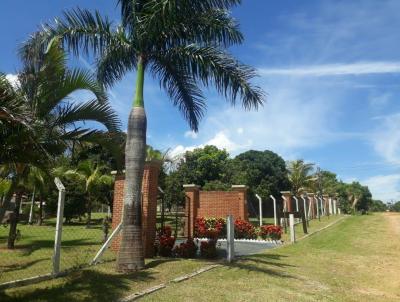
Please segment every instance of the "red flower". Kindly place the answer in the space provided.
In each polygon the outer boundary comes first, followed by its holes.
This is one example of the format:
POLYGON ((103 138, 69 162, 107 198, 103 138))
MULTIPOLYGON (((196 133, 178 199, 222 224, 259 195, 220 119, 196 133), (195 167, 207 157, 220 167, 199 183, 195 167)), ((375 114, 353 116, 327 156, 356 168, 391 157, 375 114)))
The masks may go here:
POLYGON ((262 227, 261 225, 260 233, 259 235, 264 239, 271 238, 269 239, 278 240, 281 238, 282 233, 282 229, 280 226, 270 225, 263 225, 262 227))
POLYGON ((235 238, 240 239, 255 239, 257 236, 255 229, 255 227, 250 223, 244 220, 238 219, 236 219, 234 224, 235 232, 235 238))

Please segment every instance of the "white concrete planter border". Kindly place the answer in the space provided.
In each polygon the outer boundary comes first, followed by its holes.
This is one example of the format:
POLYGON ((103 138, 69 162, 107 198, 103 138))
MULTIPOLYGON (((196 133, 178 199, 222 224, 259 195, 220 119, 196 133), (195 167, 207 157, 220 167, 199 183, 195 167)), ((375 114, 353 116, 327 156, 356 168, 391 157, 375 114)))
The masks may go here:
MULTIPOLYGON (((280 240, 268 240, 250 239, 234 239, 234 242, 238 242, 253 243, 265 244, 266 243, 280 244, 284 243, 280 240)), ((210 239, 208 238, 194 238, 194 240, 203 241, 207 241, 210 239)), ((218 242, 225 242, 228 240, 225 238, 221 238, 216 241, 218 242)))

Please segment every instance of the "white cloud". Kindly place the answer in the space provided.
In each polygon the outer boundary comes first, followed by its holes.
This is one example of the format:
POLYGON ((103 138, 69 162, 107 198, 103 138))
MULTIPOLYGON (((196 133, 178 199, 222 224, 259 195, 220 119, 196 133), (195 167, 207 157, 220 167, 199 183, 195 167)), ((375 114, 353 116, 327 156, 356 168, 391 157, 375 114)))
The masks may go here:
POLYGON ((379 175, 371 177, 363 181, 362 183, 368 186, 372 194, 374 199, 379 199, 387 202, 391 200, 400 200, 400 174, 392 174, 390 175, 379 175))
POLYGON ((400 113, 390 115, 381 117, 377 117, 373 119, 379 124, 376 130, 371 136, 371 141, 374 148, 377 153, 387 161, 393 163, 400 164, 400 113))
POLYGON ((6 78, 11 84, 11 85, 15 87, 16 85, 17 87, 18 81, 18 75, 14 74, 8 74, 7 73, 6 78))
POLYGON ((288 68, 260 68, 259 70, 260 74, 268 76, 272 75, 295 76, 314 76, 318 77, 323 76, 358 75, 380 74, 395 73, 400 73, 400 62, 356 62, 358 63, 340 64, 330 64, 320 65, 304 66, 288 68))
POLYGON ((245 149, 247 145, 240 145, 231 140, 228 133, 227 135, 227 132, 221 131, 216 133, 214 137, 206 142, 205 145, 213 145, 219 148, 220 149, 225 149, 229 152, 232 152, 240 149, 245 149))
MULTIPOLYGON (((325 81, 317 79, 285 79, 263 76, 261 85, 268 94, 267 103, 257 111, 245 111, 240 106, 234 107, 227 105, 220 105, 220 99, 215 96, 209 96, 210 104, 216 104, 219 100, 219 106, 210 106, 205 120, 201 123, 197 146, 201 147, 208 144, 215 145, 220 148, 224 148, 233 156, 248 149, 263 150, 267 149, 272 150, 287 159, 301 157, 303 150, 322 146, 334 141, 358 138, 363 134, 353 132, 339 131, 337 127, 342 122, 338 116, 339 109, 344 102, 335 86, 332 86, 332 81, 325 81)), ((184 144, 178 142, 176 150, 182 152, 191 146, 185 148, 184 144)))
POLYGON ((378 107, 380 107, 386 105, 390 100, 392 96, 392 93, 387 92, 379 95, 374 95, 369 98, 369 102, 371 106, 378 107))
POLYGON ((193 131, 187 131, 184 133, 184 137, 189 138, 196 139, 198 137, 198 133, 197 133, 193 131))
POLYGON ((172 158, 180 157, 181 156, 187 151, 193 151, 195 148, 202 147, 202 145, 196 146, 190 146, 186 147, 182 145, 178 145, 176 146, 168 152, 168 155, 172 158))

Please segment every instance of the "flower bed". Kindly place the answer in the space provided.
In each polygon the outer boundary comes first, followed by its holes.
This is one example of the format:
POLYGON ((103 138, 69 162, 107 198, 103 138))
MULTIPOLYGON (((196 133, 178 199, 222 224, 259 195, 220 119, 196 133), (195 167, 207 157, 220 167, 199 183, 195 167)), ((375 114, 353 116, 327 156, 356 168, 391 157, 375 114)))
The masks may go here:
MULTIPOLYGON (((196 219, 195 232, 196 239, 189 238, 175 247, 175 237, 172 236, 172 228, 169 226, 165 226, 164 229, 158 231, 156 246, 157 253, 161 256, 168 257, 195 258, 197 254, 198 248, 200 248, 200 256, 206 258, 215 258, 217 255, 217 240, 225 241, 226 235, 226 220, 223 218, 201 218, 196 219)), ((259 228, 255 228, 251 223, 237 218, 234 223, 234 234, 235 240, 240 241, 258 243, 265 243, 265 241, 272 241, 276 244, 280 244, 279 240, 281 239, 282 229, 280 226, 268 225, 264 225, 259 228)))
POLYGON ((216 247, 217 241, 216 239, 208 239, 210 240, 200 242, 200 253, 202 257, 207 258, 209 259, 214 258, 217 256, 217 251, 216 247))
POLYGON ((235 239, 253 239, 257 238, 257 235, 255 227, 250 223, 244 220, 238 219, 236 219, 234 223, 234 229, 235 234, 234 235, 235 239))
POLYGON ((195 258, 197 251, 198 247, 197 246, 192 238, 188 238, 186 242, 184 242, 177 246, 173 249, 173 253, 176 257, 187 258, 195 258))
POLYGON ((270 225, 264 225, 260 227, 259 236, 263 239, 280 240, 281 238, 282 233, 282 229, 280 226, 270 225))
POLYGON ((226 236, 226 220, 223 218, 206 218, 202 217, 196 219, 195 228, 195 235, 196 237, 207 238, 212 238, 214 239, 218 238, 222 238, 226 236))
POLYGON ((172 229, 170 226, 166 226, 162 229, 158 230, 157 238, 155 246, 157 252, 159 256, 170 257, 172 256, 172 252, 175 242, 175 237, 172 236, 172 229))

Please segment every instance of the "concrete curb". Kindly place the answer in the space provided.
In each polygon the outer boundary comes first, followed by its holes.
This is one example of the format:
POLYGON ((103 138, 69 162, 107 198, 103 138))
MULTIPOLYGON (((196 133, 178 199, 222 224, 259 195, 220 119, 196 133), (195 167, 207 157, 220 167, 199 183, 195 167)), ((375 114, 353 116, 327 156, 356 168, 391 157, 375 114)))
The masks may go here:
POLYGON ((313 232, 305 235, 297 239, 297 241, 299 241, 309 237, 318 233, 338 223, 349 217, 350 216, 344 216, 339 219, 331 223, 320 229, 316 230, 313 232))
POLYGON ((117 302, 128 302, 137 300, 147 295, 167 287, 168 284, 173 283, 178 283, 192 278, 198 275, 218 267, 219 267, 223 266, 220 264, 213 264, 215 265, 211 265, 198 269, 198 270, 188 274, 181 276, 178 277, 166 283, 164 283, 151 287, 139 292, 134 293, 121 299, 117 300, 117 302))

